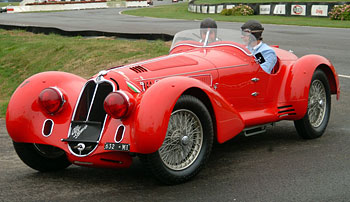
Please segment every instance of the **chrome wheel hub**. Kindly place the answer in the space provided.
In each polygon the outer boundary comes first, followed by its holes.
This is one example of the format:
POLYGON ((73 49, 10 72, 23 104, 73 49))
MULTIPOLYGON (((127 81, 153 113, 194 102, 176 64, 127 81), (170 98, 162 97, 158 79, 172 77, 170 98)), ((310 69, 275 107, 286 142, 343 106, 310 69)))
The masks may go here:
POLYGON ((325 87, 324 87, 323 83, 319 80, 314 80, 311 85, 309 94, 308 103, 308 115, 311 126, 315 128, 319 127, 322 123, 324 119, 326 112, 326 108, 327 104, 325 87))
POLYGON ((159 150, 159 154, 161 159, 166 166, 170 169, 175 170, 181 170, 185 169, 191 165, 197 158, 201 150, 203 142, 203 131, 201 123, 198 117, 192 112, 183 108, 172 113, 169 122, 166 136, 162 146, 159 150))
POLYGON ((188 136, 183 136, 181 140, 182 145, 184 146, 190 143, 188 142, 190 141, 188 136))

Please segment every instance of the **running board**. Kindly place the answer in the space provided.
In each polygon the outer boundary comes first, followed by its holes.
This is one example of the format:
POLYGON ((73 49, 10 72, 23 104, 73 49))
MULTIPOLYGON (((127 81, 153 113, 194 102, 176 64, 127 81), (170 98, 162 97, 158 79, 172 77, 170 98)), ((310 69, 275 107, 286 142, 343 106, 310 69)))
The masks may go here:
POLYGON ((274 123, 270 123, 268 124, 260 125, 248 128, 245 128, 243 131, 243 132, 246 137, 255 135, 259 134, 267 132, 266 131, 266 129, 268 125, 272 125, 273 127, 274 123))

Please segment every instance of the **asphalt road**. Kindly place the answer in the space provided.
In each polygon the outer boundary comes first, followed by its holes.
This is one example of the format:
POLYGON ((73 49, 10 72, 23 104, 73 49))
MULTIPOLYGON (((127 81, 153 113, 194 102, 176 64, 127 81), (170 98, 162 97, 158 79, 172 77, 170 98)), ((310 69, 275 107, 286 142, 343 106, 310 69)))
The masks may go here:
MULTIPOLYGON (((341 92, 341 98, 338 102, 333 96, 331 118, 325 134, 320 138, 313 140, 303 140, 298 137, 292 122, 279 122, 264 134, 248 137, 238 137, 225 143, 215 146, 207 166, 195 179, 184 184, 173 186, 165 186, 158 183, 144 168, 137 158, 131 168, 118 170, 89 168, 72 166, 65 170, 55 173, 39 173, 24 165, 15 153, 10 139, 5 128, 4 120, 0 120, 0 201, 299 201, 350 201, 350 126, 349 113, 350 87, 350 72, 348 62, 350 54, 350 40, 349 29, 338 29, 269 25, 265 25, 265 41, 271 44, 278 44, 282 49, 293 50, 299 56, 313 53, 325 56, 331 60, 340 76, 341 92)), ((124 16, 118 14, 121 9, 104 9, 102 10, 72 11, 52 13, 0 14, 0 24, 54 27, 65 30, 101 30, 111 32, 138 33, 164 33, 173 34, 178 31, 199 26, 199 21, 170 20, 124 16)), ((218 22, 219 27, 228 28, 238 28, 242 23, 230 23, 218 22)))

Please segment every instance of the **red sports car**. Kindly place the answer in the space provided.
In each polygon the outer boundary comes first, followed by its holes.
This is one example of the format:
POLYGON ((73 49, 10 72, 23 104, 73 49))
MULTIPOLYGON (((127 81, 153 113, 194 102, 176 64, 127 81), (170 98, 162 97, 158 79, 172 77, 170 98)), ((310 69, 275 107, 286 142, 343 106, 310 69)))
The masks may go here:
POLYGON ((220 29, 216 30, 201 30, 197 29, 180 32, 175 35, 169 55, 102 71, 87 80, 73 74, 62 72, 45 72, 34 75, 23 82, 13 94, 8 106, 6 119, 7 129, 18 155, 29 167, 43 172, 63 169, 72 164, 94 167, 110 167, 114 168, 127 167, 131 165, 133 157, 138 156, 159 180, 168 184, 180 183, 191 179, 202 169, 209 157, 213 142, 223 143, 233 138, 239 134, 254 135, 265 131, 268 124, 284 120, 293 120, 298 134, 303 138, 308 139, 320 137, 324 132, 330 117, 331 101, 331 94, 336 94, 339 99, 340 87, 336 71, 330 61, 318 55, 308 55, 298 58, 293 53, 274 47, 278 60, 271 75, 263 71, 247 47, 249 43, 241 35, 240 31, 220 29))

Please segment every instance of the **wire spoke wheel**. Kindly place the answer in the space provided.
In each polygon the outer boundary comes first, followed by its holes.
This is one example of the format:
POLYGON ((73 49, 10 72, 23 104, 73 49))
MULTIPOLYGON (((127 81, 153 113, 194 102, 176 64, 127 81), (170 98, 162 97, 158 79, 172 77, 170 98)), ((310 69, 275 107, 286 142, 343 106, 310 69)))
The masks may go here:
POLYGON ((326 108, 327 102, 325 88, 321 81, 319 80, 314 80, 311 85, 308 102, 308 112, 309 120, 311 125, 316 128, 320 126, 323 120, 326 113, 326 108))
POLYGON ((329 121, 331 106, 331 100, 330 95, 331 95, 329 83, 326 74, 322 70, 318 69, 314 72, 310 86, 308 98, 307 112, 303 118, 299 120, 293 121, 298 133, 302 138, 307 139, 313 139, 322 136, 326 129, 327 125, 329 121))
POLYGON ((178 184, 189 180, 198 174, 209 158, 214 138, 214 132, 212 119, 209 111, 204 103, 196 97, 189 95, 182 95, 177 101, 170 115, 163 142, 159 149, 156 152, 148 154, 139 154, 140 159, 154 175, 157 179, 166 184, 178 184))
POLYGON ((173 112, 170 118, 167 133, 163 144, 159 150, 159 154, 163 162, 169 169, 176 170, 182 170, 186 168, 192 164, 197 158, 201 149, 203 142, 203 131, 201 123, 198 117, 191 111, 183 109, 173 112))

